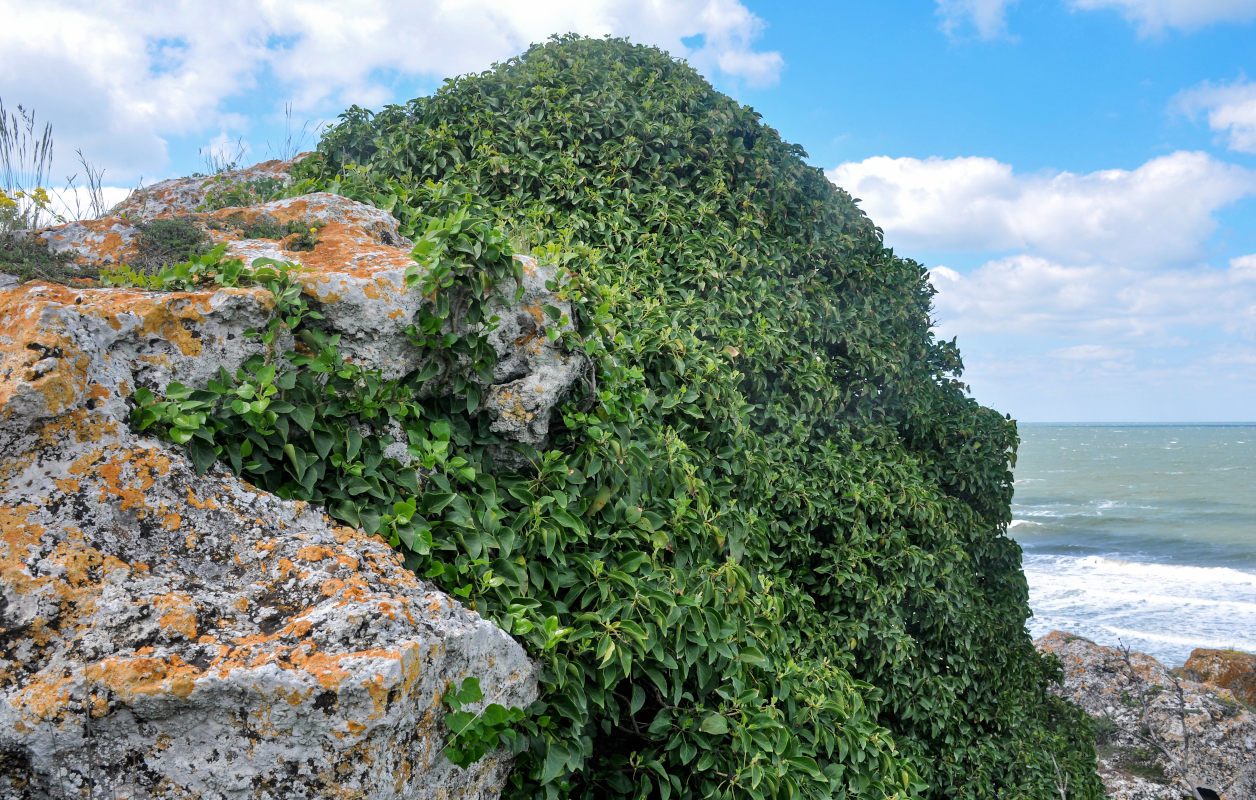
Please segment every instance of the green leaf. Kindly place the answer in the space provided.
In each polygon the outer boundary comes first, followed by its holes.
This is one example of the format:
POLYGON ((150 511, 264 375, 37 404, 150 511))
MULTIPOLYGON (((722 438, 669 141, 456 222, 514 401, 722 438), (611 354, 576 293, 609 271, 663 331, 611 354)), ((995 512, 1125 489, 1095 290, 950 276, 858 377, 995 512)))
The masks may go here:
POLYGON ((705 733, 718 735, 727 733, 729 731, 727 718, 722 715, 714 712, 711 712, 704 717, 698 729, 705 733))
POLYGON ((315 411, 314 407, 308 404, 303 404, 295 408, 290 415, 293 420, 303 429, 307 431, 311 430, 313 426, 315 417, 315 411))
POLYGON ((196 437, 188 443, 188 449, 195 470, 198 475, 203 475, 217 459, 219 454, 219 448, 196 437))

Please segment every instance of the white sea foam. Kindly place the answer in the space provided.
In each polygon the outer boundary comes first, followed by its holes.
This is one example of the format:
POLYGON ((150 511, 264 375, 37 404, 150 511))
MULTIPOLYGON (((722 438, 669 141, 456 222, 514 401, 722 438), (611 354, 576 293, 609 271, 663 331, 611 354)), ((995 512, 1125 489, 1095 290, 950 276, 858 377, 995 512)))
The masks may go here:
POLYGON ((1026 425, 1016 470, 1017 485, 1011 534, 1026 547, 1024 562, 1034 617, 1029 624, 1035 635, 1057 627, 1107 644, 1119 639, 1170 664, 1182 662, 1193 646, 1216 645, 1256 650, 1256 495, 1251 489, 1256 470, 1256 427, 1141 427, 1124 425, 1118 428, 1026 425))
POLYGON ((1256 651, 1256 573, 1225 567, 1203 567, 1143 562, 1098 556, 1026 554, 1024 566, 1030 590, 1030 602, 1035 614, 1030 626, 1035 635, 1054 629, 1064 629, 1108 644, 1120 639, 1171 664, 1181 664, 1193 647, 1229 647, 1256 651))
POLYGON ((1195 648, 1235 649, 1243 651, 1256 651, 1256 638, 1230 638, 1202 639, 1197 634, 1179 635, 1111 626, 1102 626, 1112 635, 1122 639, 1130 638, 1195 648))

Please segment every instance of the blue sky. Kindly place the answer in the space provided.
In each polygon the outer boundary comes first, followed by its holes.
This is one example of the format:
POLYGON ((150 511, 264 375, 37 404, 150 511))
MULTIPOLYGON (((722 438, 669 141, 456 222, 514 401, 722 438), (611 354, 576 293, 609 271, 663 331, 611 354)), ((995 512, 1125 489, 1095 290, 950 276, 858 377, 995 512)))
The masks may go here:
POLYGON ((295 0, 262 3, 0 2, 0 98, 10 110, 20 103, 53 125, 58 159, 53 176, 74 173, 76 148, 104 173, 113 197, 138 184, 204 170, 211 159, 251 162, 285 153, 285 104, 291 104, 294 129, 308 122, 306 148, 317 139, 312 130, 354 102, 373 108, 431 92, 447 77, 487 67, 556 32, 624 35, 685 57, 721 90, 754 107, 837 183, 855 194, 895 250, 932 270, 939 335, 958 337, 973 392, 983 402, 1024 421, 1218 421, 1256 418, 1256 0, 925 0, 789 3, 752 0, 431 0, 407 3, 295 0))

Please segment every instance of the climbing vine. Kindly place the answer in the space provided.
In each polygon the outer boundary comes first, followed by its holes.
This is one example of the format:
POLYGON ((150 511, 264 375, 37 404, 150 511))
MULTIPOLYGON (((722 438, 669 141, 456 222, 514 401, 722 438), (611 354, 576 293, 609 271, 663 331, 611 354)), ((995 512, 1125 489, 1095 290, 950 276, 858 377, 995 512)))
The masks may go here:
POLYGON ((200 389, 171 386, 162 397, 137 393, 136 426, 157 428, 188 445, 200 470, 219 460, 268 491, 325 505, 334 517, 390 539, 412 566, 515 635, 541 663, 541 697, 505 738, 485 731, 484 747, 502 740, 517 756, 507 795, 516 798, 1049 798, 1061 772, 1077 798, 1100 798, 1090 734, 1079 712, 1047 698, 1053 668, 1036 654, 1023 626, 1029 609, 1018 547, 1007 537, 1015 425, 966 396, 957 348, 930 333, 931 288, 923 267, 886 249, 872 221, 749 109, 714 91, 691 69, 653 48, 567 37, 534 48, 491 71, 454 80, 433 95, 374 113, 352 107, 297 170, 294 191, 331 190, 389 210, 416 244, 409 284, 430 299, 409 333, 425 360, 412 374, 388 380, 339 356, 336 338, 318 327, 291 274, 273 265, 279 324, 263 332, 276 348, 200 389), (510 445, 491 431, 479 399, 492 371, 490 298, 516 295, 519 275, 514 242, 561 269, 553 288, 574 310, 573 328, 560 337, 589 356, 597 374, 563 410, 547 449, 510 445))

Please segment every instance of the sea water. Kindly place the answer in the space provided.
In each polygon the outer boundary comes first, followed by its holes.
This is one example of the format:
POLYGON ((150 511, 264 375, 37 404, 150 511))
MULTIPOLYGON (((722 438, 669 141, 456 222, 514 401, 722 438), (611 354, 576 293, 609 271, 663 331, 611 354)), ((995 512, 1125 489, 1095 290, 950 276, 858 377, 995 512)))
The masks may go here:
POLYGON ((1231 648, 1256 653, 1256 425, 1144 426, 1022 425, 1010 533, 1022 546, 1033 613, 1028 625, 1034 638, 1057 628, 1109 645, 1123 644, 1156 657, 1168 666, 1180 666, 1194 647, 1231 648))

